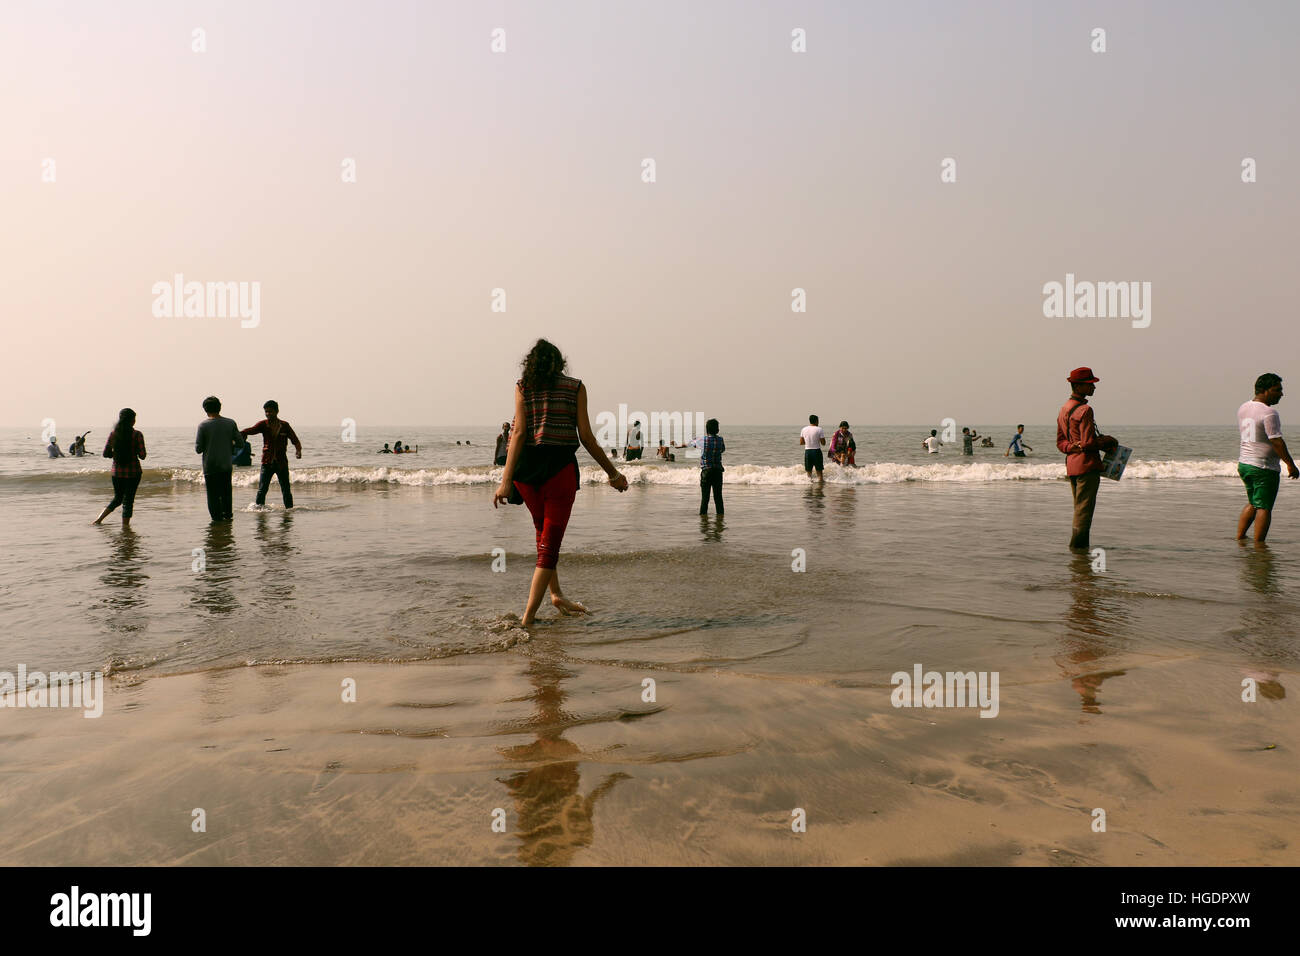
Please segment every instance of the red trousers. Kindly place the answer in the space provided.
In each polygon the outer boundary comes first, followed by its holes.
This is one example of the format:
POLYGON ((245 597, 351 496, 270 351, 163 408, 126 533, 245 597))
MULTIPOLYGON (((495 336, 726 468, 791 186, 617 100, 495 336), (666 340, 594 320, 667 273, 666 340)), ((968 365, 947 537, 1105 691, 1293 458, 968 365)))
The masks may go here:
POLYGON ((576 464, 570 463, 540 486, 515 481, 515 486, 523 498, 535 524, 538 556, 537 567, 552 569, 557 567, 560 548, 576 495, 576 464))

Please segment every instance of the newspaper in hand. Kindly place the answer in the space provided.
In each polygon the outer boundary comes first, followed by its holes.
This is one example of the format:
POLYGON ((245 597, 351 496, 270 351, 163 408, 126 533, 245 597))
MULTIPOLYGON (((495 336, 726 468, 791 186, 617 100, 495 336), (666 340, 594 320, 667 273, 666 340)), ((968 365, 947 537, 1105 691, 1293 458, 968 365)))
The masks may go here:
POLYGON ((1101 473, 1103 477, 1117 481, 1121 479, 1133 449, 1118 444, 1114 449, 1106 453, 1102 463, 1103 468, 1101 473))

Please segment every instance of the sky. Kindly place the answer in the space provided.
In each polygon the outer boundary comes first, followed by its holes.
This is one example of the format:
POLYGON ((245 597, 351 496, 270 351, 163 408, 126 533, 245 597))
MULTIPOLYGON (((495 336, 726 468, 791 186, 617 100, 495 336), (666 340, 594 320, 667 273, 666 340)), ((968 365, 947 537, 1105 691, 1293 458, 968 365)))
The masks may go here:
POLYGON ((7 346, 0 372, 0 425, 33 427, 52 417, 66 430, 109 426, 125 404, 154 426, 193 424, 211 392, 242 422, 273 397, 291 422, 493 425, 510 416, 519 362, 538 335, 556 342, 588 389, 591 410, 697 410, 728 424, 801 424, 810 412, 858 424, 1053 421, 1074 366, 1096 370, 1098 415, 1111 424, 1231 424, 1261 371, 1300 378, 1296 251, 1300 206, 1300 4, 1004 2, 518 2, 188 2, 5 2, 0 9, 0 307, 7 346), (1149 318, 1044 316, 1045 283, 1150 282, 1149 318), (234 315, 159 316, 154 285, 183 281, 259 283, 257 324, 234 315), (955 159, 956 181, 940 181, 946 158, 955 159), (792 311, 793 289, 804 289, 806 312, 792 311), (1244 159, 1255 160, 1255 182, 1243 182, 1244 159))

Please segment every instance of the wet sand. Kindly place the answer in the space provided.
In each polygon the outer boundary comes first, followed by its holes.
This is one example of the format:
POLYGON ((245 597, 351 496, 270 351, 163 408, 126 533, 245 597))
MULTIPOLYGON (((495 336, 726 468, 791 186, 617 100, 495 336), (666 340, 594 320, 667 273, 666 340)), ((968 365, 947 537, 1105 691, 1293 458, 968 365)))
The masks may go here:
POLYGON ((751 865, 1281 865, 1300 864, 1296 740, 1300 717, 1287 671, 1262 686, 1258 703, 1239 702, 1240 666, 1198 657, 1108 659, 1103 674, 1078 661, 1002 673, 1000 715, 984 720, 975 709, 894 709, 888 673, 853 687, 797 675, 590 663, 570 656, 582 650, 542 635, 509 651, 429 662, 260 666, 145 678, 128 674, 108 679, 104 717, 85 720, 79 711, 5 710, 0 725, 6 759, 0 778, 0 863, 7 865, 252 864, 751 865), (806 810, 807 832, 791 832, 793 809, 806 810), (343 679, 357 681, 356 703, 341 701, 343 679), (645 677, 656 679, 656 703, 641 700, 645 677), (206 811, 206 832, 192 831, 192 809, 206 811), (1107 832, 1093 832, 1093 810, 1106 810, 1107 832), (492 829, 496 809, 504 810, 504 833, 492 829))

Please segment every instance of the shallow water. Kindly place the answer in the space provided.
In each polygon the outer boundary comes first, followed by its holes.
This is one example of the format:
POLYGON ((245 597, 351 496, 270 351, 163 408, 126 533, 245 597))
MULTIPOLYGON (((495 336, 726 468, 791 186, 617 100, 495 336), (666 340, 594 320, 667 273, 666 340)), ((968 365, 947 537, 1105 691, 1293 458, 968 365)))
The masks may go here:
MULTIPOLYGON (((639 478, 623 496, 604 486, 589 461, 559 567, 567 595, 593 609, 589 617, 559 619, 544 607, 540 628, 577 657, 639 667, 728 670, 846 685, 886 685, 889 674, 921 662, 929 669, 1001 670, 1006 682, 1122 669, 1126 661, 1197 654, 1268 671, 1295 669, 1298 651, 1285 636, 1300 579, 1286 485, 1267 552, 1237 545, 1231 535, 1243 497, 1232 463, 1234 431, 1230 429, 1127 429, 1123 438, 1146 452, 1121 483, 1103 482, 1092 544, 1105 550, 1105 572, 1067 552, 1071 502, 1058 453, 1040 436, 1038 460, 1009 462, 990 449, 972 462, 905 452, 917 429, 858 430, 863 469, 830 469, 825 486, 811 485, 791 460, 790 430, 756 429, 729 439, 725 518, 699 519, 695 464, 625 466, 639 478), (875 448, 898 451, 898 461, 870 462, 875 448), (796 548, 806 553, 806 571, 792 571, 796 548)), ((269 661, 406 660, 502 651, 520 638, 510 616, 521 611, 535 555, 526 509, 491 506, 492 469, 471 463, 481 438, 470 428, 473 453, 417 428, 384 433, 422 439, 421 467, 348 479, 358 449, 328 444, 335 432, 302 430, 307 453, 295 475, 295 510, 283 512, 273 483, 267 512, 252 512, 252 468, 237 478, 235 521, 210 526, 187 429, 148 433, 152 452, 131 530, 88 524, 110 495, 103 458, 59 462, 12 454, 13 433, 6 434, 0 492, 6 515, 0 607, 4 659, 30 667, 175 672, 269 661), (505 572, 492 571, 496 548, 505 549, 505 572)), ((1078 692, 1099 707, 1100 685, 1078 692)))

